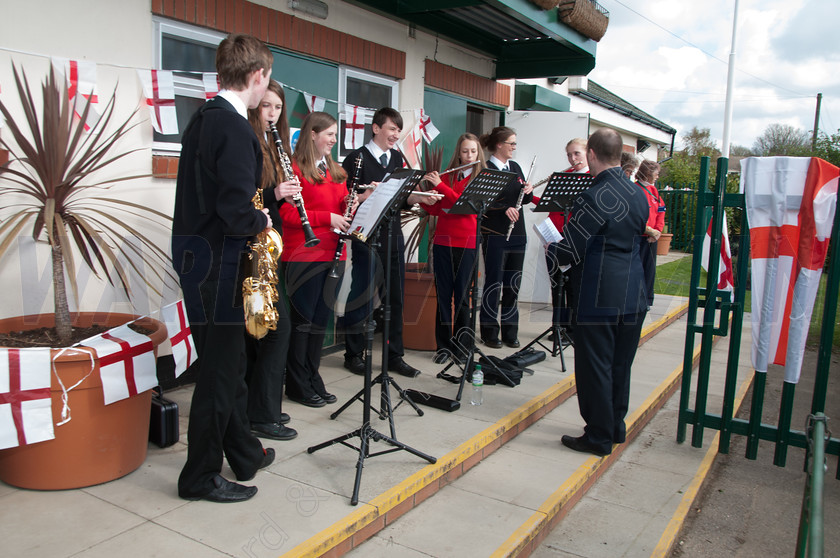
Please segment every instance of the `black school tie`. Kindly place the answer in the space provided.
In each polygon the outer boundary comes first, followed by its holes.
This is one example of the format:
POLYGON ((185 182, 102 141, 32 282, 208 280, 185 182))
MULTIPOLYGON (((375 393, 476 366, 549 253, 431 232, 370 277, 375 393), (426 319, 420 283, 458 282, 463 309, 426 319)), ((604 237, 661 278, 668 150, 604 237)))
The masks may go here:
POLYGON ((379 159, 383 168, 387 167, 388 162, 388 158, 387 154, 383 153, 380 157, 379 159))
POLYGON ((326 165, 322 160, 318 165, 318 171, 321 176, 325 178, 326 176, 326 169, 327 171, 326 165))

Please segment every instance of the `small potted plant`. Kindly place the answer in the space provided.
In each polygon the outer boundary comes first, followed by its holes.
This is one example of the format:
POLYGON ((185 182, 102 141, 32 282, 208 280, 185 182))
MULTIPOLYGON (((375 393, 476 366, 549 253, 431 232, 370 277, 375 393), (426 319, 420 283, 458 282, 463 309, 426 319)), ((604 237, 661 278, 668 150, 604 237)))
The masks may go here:
POLYGON ((667 255, 669 252, 673 234, 668 232, 668 226, 669 225, 665 224, 659 238, 657 242, 657 255, 667 255))
MULTIPOLYGON (((168 255, 144 235, 145 227, 167 229, 168 216, 147 206, 125 199, 125 192, 113 192, 113 186, 141 176, 103 177, 103 172, 138 149, 120 150, 126 136, 135 126, 136 109, 125 121, 115 122, 115 90, 95 125, 84 130, 92 100, 73 106, 65 80, 51 70, 36 96, 24 73, 13 67, 20 108, 8 105, 11 91, 4 88, 4 100, 0 100, 0 113, 5 121, 0 147, 7 160, 0 169, 0 260, 8 254, 20 235, 30 234, 35 241, 48 244, 51 258, 54 313, 0 320, 0 332, 8 348, 12 332, 42 328, 47 332, 46 347, 51 347, 53 426, 56 439, 0 450, 0 480, 28 488, 70 488, 100 483, 126 474, 140 466, 146 455, 151 395, 149 391, 105 406, 95 351, 84 347, 65 348, 93 334, 82 327, 98 325, 104 330, 135 320, 136 316, 110 313, 105 315, 70 311, 67 283, 78 306, 76 264, 79 260, 96 275, 130 295, 129 274, 142 266, 147 285, 162 284, 168 266, 168 255), (73 115, 75 110, 81 110, 80 118, 73 115), (123 242, 130 236, 136 243, 123 242), (66 360, 71 369, 63 369, 66 360)), ((165 327, 158 321, 146 318, 137 322, 156 348, 166 337, 165 327)))

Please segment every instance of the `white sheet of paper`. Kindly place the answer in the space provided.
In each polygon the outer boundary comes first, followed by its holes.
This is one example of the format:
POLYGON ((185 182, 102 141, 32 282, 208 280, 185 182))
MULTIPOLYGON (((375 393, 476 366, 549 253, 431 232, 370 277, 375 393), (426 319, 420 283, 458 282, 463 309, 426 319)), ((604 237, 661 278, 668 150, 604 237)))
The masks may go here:
POLYGON ((543 244, 547 245, 551 243, 558 242, 563 238, 562 234, 558 230, 549 217, 540 223, 535 223, 533 227, 535 231, 539 236, 543 244))
POLYGON ((398 179, 392 178, 384 182, 381 182, 367 199, 361 204, 356 212, 350 227, 350 233, 358 236, 365 240, 369 237, 372 229, 375 224, 378 217, 388 205, 392 199, 400 189, 406 178, 398 179))

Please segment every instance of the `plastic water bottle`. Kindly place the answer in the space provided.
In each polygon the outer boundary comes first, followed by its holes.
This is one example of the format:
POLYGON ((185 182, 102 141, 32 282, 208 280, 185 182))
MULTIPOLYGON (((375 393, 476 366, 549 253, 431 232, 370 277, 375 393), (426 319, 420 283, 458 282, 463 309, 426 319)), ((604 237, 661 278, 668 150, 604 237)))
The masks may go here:
POLYGON ((472 375, 472 391, 470 403, 473 405, 481 405, 483 402, 483 379, 484 381, 483 373, 481 369, 481 365, 476 365, 472 375))

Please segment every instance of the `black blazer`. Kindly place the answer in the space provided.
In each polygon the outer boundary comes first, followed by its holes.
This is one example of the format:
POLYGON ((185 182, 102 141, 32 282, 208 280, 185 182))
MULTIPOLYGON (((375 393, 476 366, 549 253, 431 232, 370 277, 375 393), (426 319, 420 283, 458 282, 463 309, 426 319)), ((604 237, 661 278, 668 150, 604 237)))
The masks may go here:
MULTIPOLYGON (((403 156, 398 150, 394 149, 389 150, 390 155, 388 165, 384 168, 365 145, 348 153, 343 161, 342 166, 348 175, 347 180, 348 190, 353 181, 357 157, 362 154, 362 165, 358 185, 365 185, 375 182, 381 182, 386 175, 398 169, 403 168, 403 156)), ((391 252, 402 250, 403 242, 402 230, 399 223, 394 223, 391 233, 391 252)), ((380 251, 386 246, 387 232, 387 227, 380 227, 379 233, 380 251)))
MULTIPOLYGON (((486 212, 482 223, 483 233, 503 235, 507 235, 510 222, 504 211, 509 207, 515 207, 525 179, 522 169, 514 160, 508 160, 509 170, 518 176, 510 180, 503 190, 501 195, 493 202, 486 212)), ((520 237, 524 240, 526 233, 523 208, 519 210, 519 219, 514 226, 511 237, 520 237)), ((533 193, 523 196, 522 208, 532 201, 533 193)), ((487 167, 491 169, 501 170, 488 160, 487 167)))
MULTIPOLYGON (((179 275, 184 290, 208 280, 217 280, 233 290, 241 275, 239 267, 242 254, 247 252, 247 241, 266 227, 267 219, 264 214, 253 207, 252 199, 258 188, 261 176, 262 154, 258 140, 250 124, 223 98, 218 96, 204 104, 193 116, 182 137, 182 147, 176 186, 172 231, 172 255, 174 268, 179 275)), ((234 292, 219 293, 225 304, 235 306, 236 297, 234 292)))
POLYGON ((636 314, 646 309, 647 305, 644 289, 644 276, 640 256, 648 213, 647 199, 643 191, 627 179, 619 166, 604 170, 596 176, 592 185, 574 202, 571 218, 562 229, 563 238, 555 252, 561 265, 573 264, 568 277, 579 294, 576 309, 578 322, 594 319, 599 321, 624 315, 636 314))

